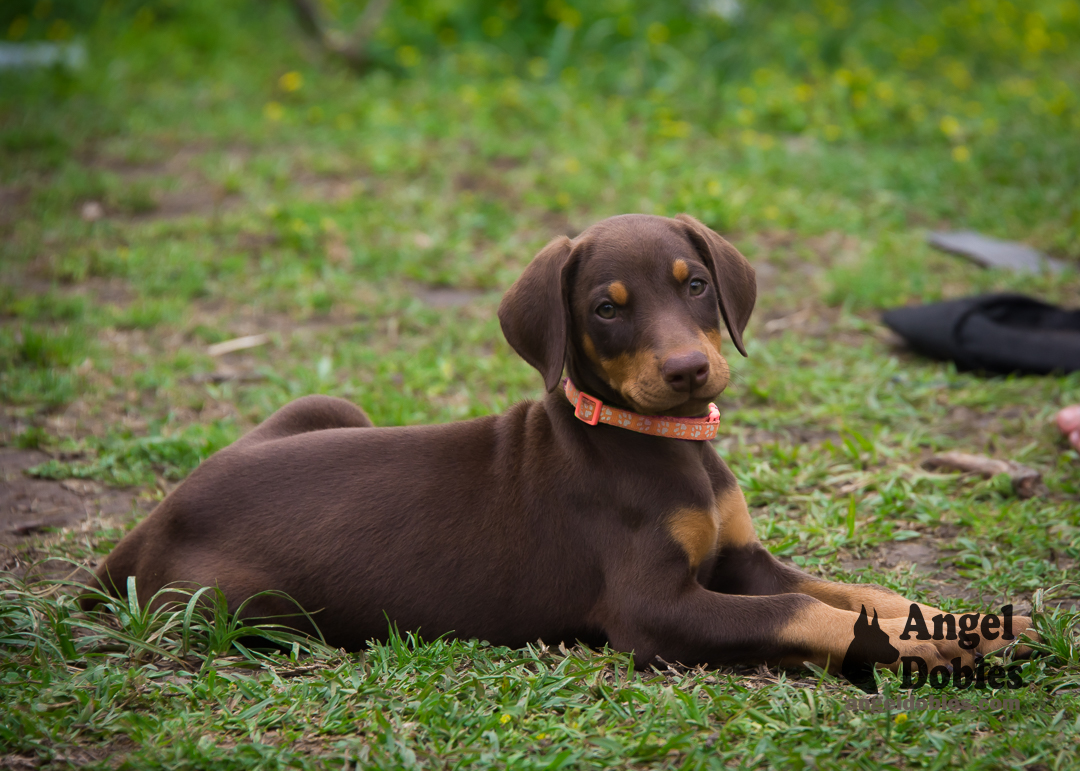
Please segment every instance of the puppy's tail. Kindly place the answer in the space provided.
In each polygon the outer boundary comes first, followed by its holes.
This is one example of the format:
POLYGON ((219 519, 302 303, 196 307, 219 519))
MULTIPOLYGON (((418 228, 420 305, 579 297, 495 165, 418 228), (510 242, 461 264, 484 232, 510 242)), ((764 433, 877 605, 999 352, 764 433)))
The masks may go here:
POLYGON ((373 427, 373 423, 362 409, 343 399, 322 395, 309 395, 298 399, 284 406, 253 430, 233 444, 232 448, 242 447, 298 434, 327 429, 373 427))

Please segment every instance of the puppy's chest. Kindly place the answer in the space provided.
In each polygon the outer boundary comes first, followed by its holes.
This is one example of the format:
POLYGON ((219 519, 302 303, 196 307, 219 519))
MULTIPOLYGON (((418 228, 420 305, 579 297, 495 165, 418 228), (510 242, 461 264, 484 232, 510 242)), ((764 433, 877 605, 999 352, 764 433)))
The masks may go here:
POLYGON ((719 493, 706 506, 687 506, 675 508, 666 518, 666 530, 671 539, 680 546, 687 556, 691 569, 696 569, 702 562, 725 546, 739 545, 753 537, 752 531, 746 532, 749 523, 744 499, 740 489, 736 486, 719 493))

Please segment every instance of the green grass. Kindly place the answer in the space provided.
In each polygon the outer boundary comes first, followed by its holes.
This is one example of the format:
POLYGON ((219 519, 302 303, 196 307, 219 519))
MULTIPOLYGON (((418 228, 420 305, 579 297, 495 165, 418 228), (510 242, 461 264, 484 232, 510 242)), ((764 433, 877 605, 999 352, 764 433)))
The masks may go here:
MULTIPOLYGON (((245 630, 206 594, 210 614, 123 608, 112 618, 80 614, 64 585, 21 578, 99 560, 134 522, 91 511, 88 525, 53 531, 6 546, 0 612, 0 753, 51 767, 580 767, 1073 768, 1080 728, 1075 571, 1080 560, 1079 459, 1051 425, 1056 408, 1080 401, 1080 376, 982 379, 897 349, 877 321, 882 308, 1008 288, 1080 307, 1080 6, 1074 0, 756 4, 395 2, 372 49, 373 68, 361 77, 324 57, 302 36, 284 3, 14 1, 0 9, 0 36, 25 40, 80 38, 90 53, 85 70, 0 71, 0 445, 50 454, 29 471, 41 480, 89 480, 155 501, 209 455, 298 395, 328 393, 358 402, 379 425, 434 423, 485 415, 540 394, 540 378, 505 345, 495 313, 500 295, 545 241, 619 212, 691 213, 726 235, 758 266, 761 296, 747 335, 750 358, 734 357, 718 449, 737 475, 768 547, 816 574, 840 580, 873 581, 954 611, 1034 604, 1050 656, 1025 665, 1021 712, 856 714, 844 708, 852 687, 809 671, 629 671, 626 656, 608 651, 493 648, 478 641, 426 641, 400 634, 355 656, 281 638, 284 654, 242 647, 245 630), (1019 277, 978 268, 925 246, 928 229, 967 228, 1035 245, 1071 265, 1060 277, 1019 277), (928 454, 955 449, 1011 458, 1041 470, 1048 493, 1022 501, 1005 479, 973 479, 923 470, 928 454), (207 346, 254 332, 269 336, 265 346, 214 358, 207 346), (742 8, 729 19, 705 8, 742 8)), ((348 29, 360 4, 326 3, 334 24, 348 29)))

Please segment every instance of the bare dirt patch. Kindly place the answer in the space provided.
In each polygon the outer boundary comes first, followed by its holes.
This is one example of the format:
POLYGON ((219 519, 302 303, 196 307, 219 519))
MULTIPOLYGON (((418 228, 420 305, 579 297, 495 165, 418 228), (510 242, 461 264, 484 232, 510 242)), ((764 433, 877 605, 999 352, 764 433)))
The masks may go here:
POLYGON ((411 287, 413 296, 430 306, 436 308, 447 308, 464 306, 470 304, 485 294, 484 290, 457 288, 458 287, 442 286, 415 285, 411 287))
MULTIPOLYGON (((918 575, 920 583, 929 584, 940 598, 960 598, 976 606, 989 606, 999 599, 996 595, 983 593, 972 587, 971 582, 960 575, 950 563, 950 550, 941 546, 957 535, 959 529, 951 525, 943 525, 917 539, 882 543, 863 559, 844 554, 838 559, 844 569, 855 572, 871 569, 905 572, 912 569, 918 575)), ((1024 606, 1022 602, 1030 600, 1030 595, 1022 594, 1016 599, 1023 601, 1017 606, 1017 612, 1027 614, 1029 606, 1024 606)))
MULTIPOLYGON (((129 190, 117 200, 104 201, 80 201, 79 208, 84 219, 96 220, 102 217, 143 221, 175 218, 191 215, 217 216, 221 211, 233 208, 242 203, 242 196, 225 190, 222 185, 209 179, 199 167, 199 161, 212 148, 208 145, 196 144, 177 148, 171 155, 162 160, 149 162, 134 162, 121 158, 91 154, 85 161, 89 167, 115 174, 129 190), (97 207, 88 211, 87 206, 97 207)), ((246 150, 230 151, 230 156, 239 158, 246 155, 246 150)))
POLYGON ((119 521, 149 509, 149 502, 140 500, 139 490, 113 489, 89 480, 73 480, 56 481, 33 478, 25 474, 26 470, 49 459, 48 455, 41 451, 0 448, 0 545, 11 547, 27 545, 33 537, 55 528, 73 527, 91 518, 119 521))
POLYGON ((0 228, 15 223, 21 215, 21 207, 28 197, 28 193, 24 188, 12 186, 0 186, 0 228))

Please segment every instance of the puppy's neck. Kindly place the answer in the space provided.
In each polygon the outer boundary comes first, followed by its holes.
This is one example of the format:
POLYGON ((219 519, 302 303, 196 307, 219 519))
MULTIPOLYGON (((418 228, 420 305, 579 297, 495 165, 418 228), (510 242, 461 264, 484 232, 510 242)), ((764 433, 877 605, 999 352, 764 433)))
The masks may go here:
MULTIPOLYGON (((575 352, 570 355, 566 364, 565 373, 579 390, 602 401, 606 404, 629 411, 636 411, 635 407, 627 402, 624 398, 609 385, 605 379, 598 375, 590 364, 586 360, 582 361, 575 352)), ((561 387, 557 390, 561 391, 561 387)))

